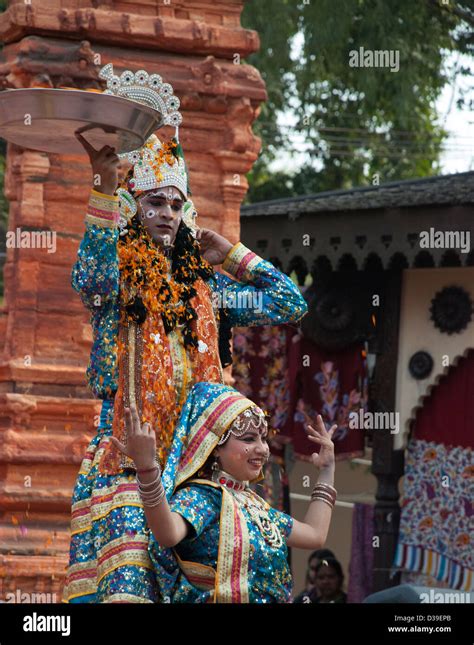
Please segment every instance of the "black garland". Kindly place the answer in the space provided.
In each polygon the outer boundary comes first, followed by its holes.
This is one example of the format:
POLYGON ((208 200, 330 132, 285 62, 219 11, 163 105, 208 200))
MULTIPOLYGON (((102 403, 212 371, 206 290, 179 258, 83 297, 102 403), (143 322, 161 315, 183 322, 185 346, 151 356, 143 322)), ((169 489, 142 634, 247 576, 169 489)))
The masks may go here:
MULTIPOLYGON (((199 245, 193 236, 190 228, 181 220, 177 233, 171 257, 171 267, 174 280, 186 287, 182 295, 183 303, 185 307, 181 315, 170 309, 162 317, 165 330, 167 334, 179 325, 183 325, 182 331, 185 347, 197 347, 198 340, 191 326, 192 321, 197 318, 197 314, 190 301, 196 294, 194 283, 199 277, 206 281, 214 276, 214 268, 201 257, 199 245), (196 262, 196 268, 190 268, 190 258, 194 258, 196 262)), ((230 346, 232 330, 226 310, 222 308, 218 312, 219 332, 219 353, 222 366, 224 367, 232 363, 232 356, 230 346)), ((119 238, 119 244, 127 244, 133 239, 140 239, 150 249, 155 243, 136 216, 128 224, 127 233, 119 238)), ((124 307, 129 319, 139 324, 143 324, 147 316, 147 310, 141 298, 138 294, 135 299, 124 307)), ((167 280, 163 279, 161 287, 157 297, 163 298, 165 304, 171 300, 171 292, 167 280)), ((137 275, 136 282, 137 286, 143 285, 147 275, 143 272, 137 275)))
POLYGON ((219 308, 219 353, 222 366, 224 368, 232 364, 231 340, 232 338, 232 326, 230 322, 227 310, 223 308, 219 308))

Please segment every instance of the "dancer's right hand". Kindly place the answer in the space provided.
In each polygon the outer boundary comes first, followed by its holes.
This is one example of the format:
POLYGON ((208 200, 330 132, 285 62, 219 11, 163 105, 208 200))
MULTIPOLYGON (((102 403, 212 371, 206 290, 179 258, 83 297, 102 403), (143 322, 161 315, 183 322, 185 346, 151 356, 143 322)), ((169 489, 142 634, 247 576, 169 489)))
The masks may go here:
POLYGON ((118 171, 117 167, 120 163, 120 159, 115 153, 115 149, 108 145, 104 146, 99 150, 95 150, 93 147, 80 133, 76 132, 75 135, 84 148, 89 157, 91 163, 93 176, 93 188, 99 192, 110 195, 114 195, 118 182, 118 171))
POLYGON ((148 422, 141 425, 136 406, 133 405, 129 408, 124 408, 127 433, 127 441, 126 446, 114 437, 110 437, 112 442, 122 453, 131 458, 134 462, 137 470, 146 470, 152 468, 156 463, 156 440, 155 433, 148 422))

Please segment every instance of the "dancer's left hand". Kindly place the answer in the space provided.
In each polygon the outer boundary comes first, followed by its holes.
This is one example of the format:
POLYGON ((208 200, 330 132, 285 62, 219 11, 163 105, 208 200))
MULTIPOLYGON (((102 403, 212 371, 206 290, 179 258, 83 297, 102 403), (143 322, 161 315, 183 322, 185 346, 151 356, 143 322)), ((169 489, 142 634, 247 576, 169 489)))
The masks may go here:
POLYGON ((138 413, 136 408, 133 404, 130 408, 125 408, 124 411, 125 422, 127 430, 127 441, 126 446, 114 437, 110 437, 113 444, 124 454, 133 460, 137 469, 142 470, 151 468, 155 465, 156 451, 156 440, 155 433, 148 422, 141 425, 138 413))
POLYGON ((321 470, 327 470, 334 469, 335 464, 334 445, 332 437, 338 425, 333 425, 328 432, 321 415, 318 415, 317 420, 317 431, 310 425, 307 426, 308 435, 308 439, 316 443, 319 443, 321 447, 319 453, 313 453, 311 456, 311 462, 321 470))
POLYGON ((198 229, 196 233, 196 239, 200 244, 201 254, 204 259, 212 265, 218 265, 223 263, 228 253, 232 248, 233 246, 226 238, 212 230, 203 228, 205 229, 198 229))

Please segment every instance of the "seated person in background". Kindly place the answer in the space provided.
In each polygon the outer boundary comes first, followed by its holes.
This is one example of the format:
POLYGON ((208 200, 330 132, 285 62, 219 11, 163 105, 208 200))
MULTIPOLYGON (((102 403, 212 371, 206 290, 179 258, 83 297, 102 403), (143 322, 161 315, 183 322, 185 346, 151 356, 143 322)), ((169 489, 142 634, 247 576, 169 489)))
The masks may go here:
POLYGON ((331 558, 335 559, 334 553, 329 549, 322 548, 324 549, 319 549, 312 552, 308 559, 308 564, 305 581, 305 589, 293 599, 293 603, 312 602, 311 598, 311 593, 316 594, 315 587, 315 574, 317 565, 324 559, 331 558))
POLYGON ((325 558, 316 566, 315 581, 315 590, 311 593, 317 597, 312 598, 311 602, 318 603, 347 603, 347 595, 342 589, 344 576, 341 565, 337 559, 333 558, 325 558))

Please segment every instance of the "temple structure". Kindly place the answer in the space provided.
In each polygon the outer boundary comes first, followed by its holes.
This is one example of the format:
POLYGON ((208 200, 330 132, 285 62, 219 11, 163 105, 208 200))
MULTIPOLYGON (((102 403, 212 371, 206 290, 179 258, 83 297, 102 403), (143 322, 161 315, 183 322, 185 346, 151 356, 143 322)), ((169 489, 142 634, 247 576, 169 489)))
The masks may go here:
MULTIPOLYGON (((99 406, 85 386, 85 372, 92 336, 87 314, 70 285, 71 269, 84 228, 85 207, 93 180, 87 156, 49 155, 8 144, 5 192, 10 205, 8 230, 36 230, 56 233, 56 252, 45 249, 8 248, 5 270, 5 301, 0 320, 0 599, 7 593, 51 594, 47 599, 60 602, 62 579, 67 565, 71 493, 78 468, 98 419, 99 406)), ((0 57, 0 88, 49 87, 104 88, 97 71, 110 61, 117 72, 142 69, 159 74, 172 85, 180 100, 183 119, 180 135, 190 173, 190 182, 201 226, 208 226, 235 242, 239 236, 239 207, 247 189, 246 176, 256 158, 261 144, 250 128, 265 97, 265 86, 258 72, 241 61, 260 46, 257 33, 241 28, 240 16, 245 0, 136 0, 132 2, 105 0, 60 0, 36 1, 12 0, 0 17, 0 38, 5 44, 0 57)))

